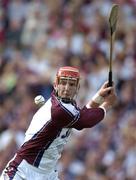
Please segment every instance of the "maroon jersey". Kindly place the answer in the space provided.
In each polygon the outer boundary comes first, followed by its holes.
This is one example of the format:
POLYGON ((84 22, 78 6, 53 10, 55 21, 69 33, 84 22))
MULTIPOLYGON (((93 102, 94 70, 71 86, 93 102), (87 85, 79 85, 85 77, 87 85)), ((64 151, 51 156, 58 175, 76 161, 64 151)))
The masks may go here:
MULTIPOLYGON (((9 167, 15 167, 14 172, 15 175, 15 169, 17 170, 23 160, 24 160, 30 165, 45 172, 50 171, 56 167, 57 162, 61 155, 64 146, 67 142, 72 129, 73 128, 80 130, 84 128, 90 128, 94 126, 101 121, 104 117, 105 113, 103 108, 88 108, 85 106, 81 109, 77 108, 76 104, 69 103, 65 103, 59 100, 53 93, 51 97, 35 114, 26 133, 24 144, 20 148, 13 159, 9 164, 9 167)), ((25 168, 27 165, 25 163, 25 168)), ((10 172, 12 176, 14 175, 10 172)))

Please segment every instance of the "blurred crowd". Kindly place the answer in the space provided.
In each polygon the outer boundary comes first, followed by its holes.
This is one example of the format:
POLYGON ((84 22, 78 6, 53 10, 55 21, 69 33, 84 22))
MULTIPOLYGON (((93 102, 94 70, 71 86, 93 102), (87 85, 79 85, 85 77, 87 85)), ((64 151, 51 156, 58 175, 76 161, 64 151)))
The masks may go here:
POLYGON ((38 108, 34 103, 34 97, 39 94, 43 95, 47 100, 53 88, 52 86, 57 69, 62 66, 68 65, 79 67, 81 74, 81 86, 77 100, 81 108, 96 92, 101 85, 108 77, 109 47, 109 39, 110 35, 109 30, 108 18, 111 7, 115 3, 119 4, 119 16, 114 46, 113 61, 113 77, 117 92, 118 101, 114 108, 110 111, 102 122, 93 128, 80 131, 74 130, 69 142, 65 148, 62 157, 59 162, 58 167, 61 180, 136 180, 136 82, 136 1, 134 0, 30 0, 2 0, 0 3, 0 174, 4 167, 22 143, 24 138, 24 134, 29 124, 34 113, 38 108))

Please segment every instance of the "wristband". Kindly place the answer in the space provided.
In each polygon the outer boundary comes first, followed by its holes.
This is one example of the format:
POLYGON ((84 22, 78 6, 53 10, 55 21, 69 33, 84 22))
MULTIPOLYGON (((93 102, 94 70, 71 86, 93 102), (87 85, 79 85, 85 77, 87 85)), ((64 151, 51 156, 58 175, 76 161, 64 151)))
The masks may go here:
POLYGON ((104 101, 104 97, 101 96, 97 93, 93 96, 92 101, 93 101, 98 104, 102 104, 104 101))

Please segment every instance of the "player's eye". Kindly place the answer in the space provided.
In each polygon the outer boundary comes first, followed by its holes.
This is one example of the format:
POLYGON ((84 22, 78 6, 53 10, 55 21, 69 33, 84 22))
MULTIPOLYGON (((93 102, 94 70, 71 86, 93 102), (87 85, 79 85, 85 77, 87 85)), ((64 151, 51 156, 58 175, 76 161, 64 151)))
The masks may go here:
POLYGON ((74 82, 70 82, 69 85, 71 86, 75 86, 77 84, 74 82))
POLYGON ((62 85, 66 85, 67 83, 67 81, 65 80, 60 80, 60 84, 62 85))

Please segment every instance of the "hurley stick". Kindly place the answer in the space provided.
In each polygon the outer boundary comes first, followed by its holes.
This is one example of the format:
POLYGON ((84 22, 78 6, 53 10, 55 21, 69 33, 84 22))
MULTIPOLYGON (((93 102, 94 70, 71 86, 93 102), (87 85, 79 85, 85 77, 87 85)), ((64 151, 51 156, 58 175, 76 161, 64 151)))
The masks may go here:
POLYGON ((113 50, 114 38, 116 30, 116 26, 118 18, 118 12, 119 6, 116 4, 115 3, 112 7, 109 18, 110 34, 110 52, 109 67, 109 73, 108 86, 112 86, 112 58, 113 50))

